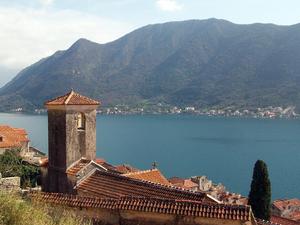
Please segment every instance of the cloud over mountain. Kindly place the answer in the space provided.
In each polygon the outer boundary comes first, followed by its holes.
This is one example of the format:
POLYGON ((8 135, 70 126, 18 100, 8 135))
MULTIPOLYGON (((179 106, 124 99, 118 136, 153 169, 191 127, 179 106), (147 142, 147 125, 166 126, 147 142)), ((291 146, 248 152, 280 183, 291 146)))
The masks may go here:
POLYGON ((176 0, 157 0, 156 3, 158 8, 164 11, 168 11, 172 12, 175 11, 179 11, 183 8, 183 4, 178 3, 176 0))

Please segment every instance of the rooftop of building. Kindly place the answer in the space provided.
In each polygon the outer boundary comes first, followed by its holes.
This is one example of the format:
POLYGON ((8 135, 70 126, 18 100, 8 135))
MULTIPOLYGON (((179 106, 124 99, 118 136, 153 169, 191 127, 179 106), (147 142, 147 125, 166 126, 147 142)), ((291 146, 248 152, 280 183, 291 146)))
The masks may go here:
POLYGON ((23 142, 29 142, 29 139, 28 139, 26 130, 21 128, 14 128, 7 125, 0 125, 0 148, 8 148, 21 147, 23 142))
POLYGON ((293 211, 295 212, 291 212, 288 217, 293 220, 300 222, 300 211, 293 211))
POLYGON ((223 219, 247 221, 251 220, 252 211, 249 206, 232 205, 224 204, 213 204, 196 201, 192 201, 173 199, 169 199, 150 197, 140 197, 128 196, 116 198, 103 198, 89 197, 74 195, 70 195, 55 193, 31 193, 30 198, 35 201, 43 202, 62 205, 70 207, 87 208, 99 208, 115 210, 125 210, 145 212, 150 212, 164 214, 172 214, 184 216, 195 216, 209 218, 223 219))
POLYGON ((171 184, 157 168, 156 169, 152 169, 148 170, 134 172, 123 174, 123 176, 133 178, 142 180, 147 181, 154 182, 152 183, 157 183, 170 186, 171 184))
POLYGON ((131 166, 132 165, 125 164, 121 164, 123 165, 119 165, 115 166, 115 169, 119 172, 123 174, 136 172, 140 171, 140 170, 136 168, 131 166))
POLYGON ((71 90, 71 91, 64 95, 57 97, 46 102, 45 103, 46 106, 57 105, 98 105, 101 103, 97 101, 88 97, 82 95, 71 90))
POLYGON ((191 180, 192 179, 186 179, 177 177, 173 177, 168 180, 172 185, 173 185, 177 187, 185 188, 188 189, 192 189, 198 187, 199 185, 191 180))
POLYGON ((295 198, 293 199, 281 199, 275 200, 272 204, 273 206, 282 211, 283 210, 289 209, 291 207, 296 207, 294 206, 300 207, 300 199, 295 198))
POLYGON ((152 182, 124 176, 110 171, 95 170, 93 173, 89 173, 87 177, 82 178, 77 184, 75 188, 81 195, 91 196, 95 197, 104 198, 110 198, 117 199, 121 197, 127 196, 144 197, 158 197, 168 199, 176 199, 189 200, 202 201, 214 203, 219 203, 219 201, 208 195, 204 193, 191 191, 184 189, 152 182))
POLYGON ((286 225, 299 225, 300 223, 300 222, 299 222, 289 219, 277 216, 272 215, 271 218, 271 222, 275 224, 286 225))

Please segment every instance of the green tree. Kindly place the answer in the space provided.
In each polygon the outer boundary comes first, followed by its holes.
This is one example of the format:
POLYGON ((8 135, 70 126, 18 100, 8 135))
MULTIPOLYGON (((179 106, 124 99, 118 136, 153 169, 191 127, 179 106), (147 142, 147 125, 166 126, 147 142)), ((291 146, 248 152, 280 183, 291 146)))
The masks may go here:
POLYGON ((19 149, 14 149, 16 150, 8 150, 0 156, 0 173, 1 173, 3 177, 9 177, 16 176, 21 177, 21 186, 24 187, 34 187, 36 183, 37 179, 39 175, 39 169, 35 166, 29 164, 22 159, 19 154, 19 149))
POLYGON ((266 220, 270 220, 270 215, 271 193, 271 184, 269 178, 267 166, 265 162, 261 160, 257 160, 254 167, 252 180, 250 193, 249 194, 249 205, 251 205, 255 217, 266 220))

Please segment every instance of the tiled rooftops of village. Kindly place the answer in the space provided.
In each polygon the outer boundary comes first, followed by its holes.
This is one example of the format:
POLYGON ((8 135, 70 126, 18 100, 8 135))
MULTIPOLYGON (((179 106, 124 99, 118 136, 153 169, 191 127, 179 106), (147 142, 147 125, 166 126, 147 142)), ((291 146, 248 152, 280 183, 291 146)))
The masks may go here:
POLYGON ((300 210, 300 199, 299 199, 293 198, 295 199, 280 199, 273 202, 273 206, 280 210, 292 209, 290 208, 294 207, 298 207, 300 210))
POLYGON ((166 199, 154 197, 138 197, 128 196, 116 198, 96 198, 74 195, 70 195, 54 193, 31 193, 30 195, 32 200, 46 202, 52 204, 64 205, 69 207, 86 208, 102 208, 118 210, 127 210, 145 212, 151 212, 165 214, 172 214, 184 216, 196 216, 208 218, 212 218, 236 220, 247 221, 251 220, 251 209, 249 206, 245 206, 222 204, 213 204, 196 201, 192 201, 173 199, 166 199))
POLYGON ((277 216, 283 217, 290 220, 297 221, 297 224, 300 224, 300 199, 293 198, 295 199, 283 199, 275 200, 272 204, 272 215, 277 216))
POLYGON ((185 188, 186 189, 190 189, 192 190, 198 187, 198 184, 194 182, 190 179, 186 179, 177 177, 173 177, 169 179, 169 182, 173 185, 177 187, 185 188))
POLYGON ((299 222, 289 219, 277 216, 272 215, 270 220, 271 220, 272 223, 278 225, 300 225, 300 222, 299 222))
POLYGON ((67 170, 67 174, 75 176, 77 173, 92 162, 96 162, 94 163, 101 165, 105 163, 105 160, 101 158, 96 159, 95 161, 84 158, 81 158, 81 159, 71 165, 67 170))
POLYGON ((169 186, 148 181, 127 177, 108 171, 99 170, 95 170, 93 173, 83 179, 77 184, 75 188, 80 195, 91 196, 103 198, 118 198, 124 196, 156 197, 171 199, 180 199, 201 201, 219 203, 219 201, 208 195, 204 193, 200 192, 195 192, 172 186, 169 186))
POLYGON ((119 165, 115 166, 115 169, 119 172, 123 174, 129 173, 141 171, 139 169, 135 168, 130 165, 126 164, 121 164, 123 165, 119 165))
POLYGON ((68 93, 64 95, 60 96, 46 102, 45 104, 46 106, 57 105, 98 105, 101 103, 99 102, 88 97, 87 97, 73 91, 73 90, 68 93))
MULTIPOLYGON (((120 174, 123 176, 146 181, 160 184, 169 186, 172 185, 164 176, 158 169, 140 170, 129 165, 122 165, 114 166, 108 163, 103 159, 102 158, 98 158, 94 160, 90 160, 85 158, 81 158, 81 159, 72 164, 67 170, 67 174, 74 176, 81 171, 81 170, 92 162, 93 162, 100 165, 109 171, 120 174)), ((44 158, 40 161, 40 166, 45 167, 47 167, 48 163, 48 159, 44 158)))
POLYGON ((23 143, 29 142, 29 140, 27 136, 27 133, 25 129, 18 128, 14 128, 7 125, 0 125, 0 148, 9 148, 18 147, 22 146, 23 143))
POLYGON ((151 170, 146 170, 142 171, 132 172, 123 174, 123 176, 129 177, 142 180, 149 181, 155 183, 157 183, 170 186, 171 184, 158 169, 149 169, 151 170))
POLYGON ((196 192, 177 187, 171 185, 158 169, 153 169, 149 170, 123 174, 116 170, 115 167, 107 163, 102 159, 95 160, 95 161, 82 158, 67 169, 67 174, 74 177, 79 178, 75 187, 77 192, 87 196, 91 196, 105 198, 118 198, 122 196, 158 197, 174 199, 185 199, 201 201, 204 200, 211 202, 218 202, 217 200, 200 192, 196 192))

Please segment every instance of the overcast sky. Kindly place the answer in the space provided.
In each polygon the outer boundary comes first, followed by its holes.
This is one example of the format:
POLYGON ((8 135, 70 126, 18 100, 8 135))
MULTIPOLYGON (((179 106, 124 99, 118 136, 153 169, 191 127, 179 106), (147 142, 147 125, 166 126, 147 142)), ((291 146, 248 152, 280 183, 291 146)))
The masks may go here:
POLYGON ((44 57, 51 55, 57 50, 65 49, 78 39, 82 37, 100 43, 105 43, 113 40, 139 27, 149 24, 178 20, 215 18, 224 19, 237 23, 246 24, 258 22, 285 25, 300 23, 300 0, 182 0, 0 0, 0 86, 11 79, 18 71, 44 57))

